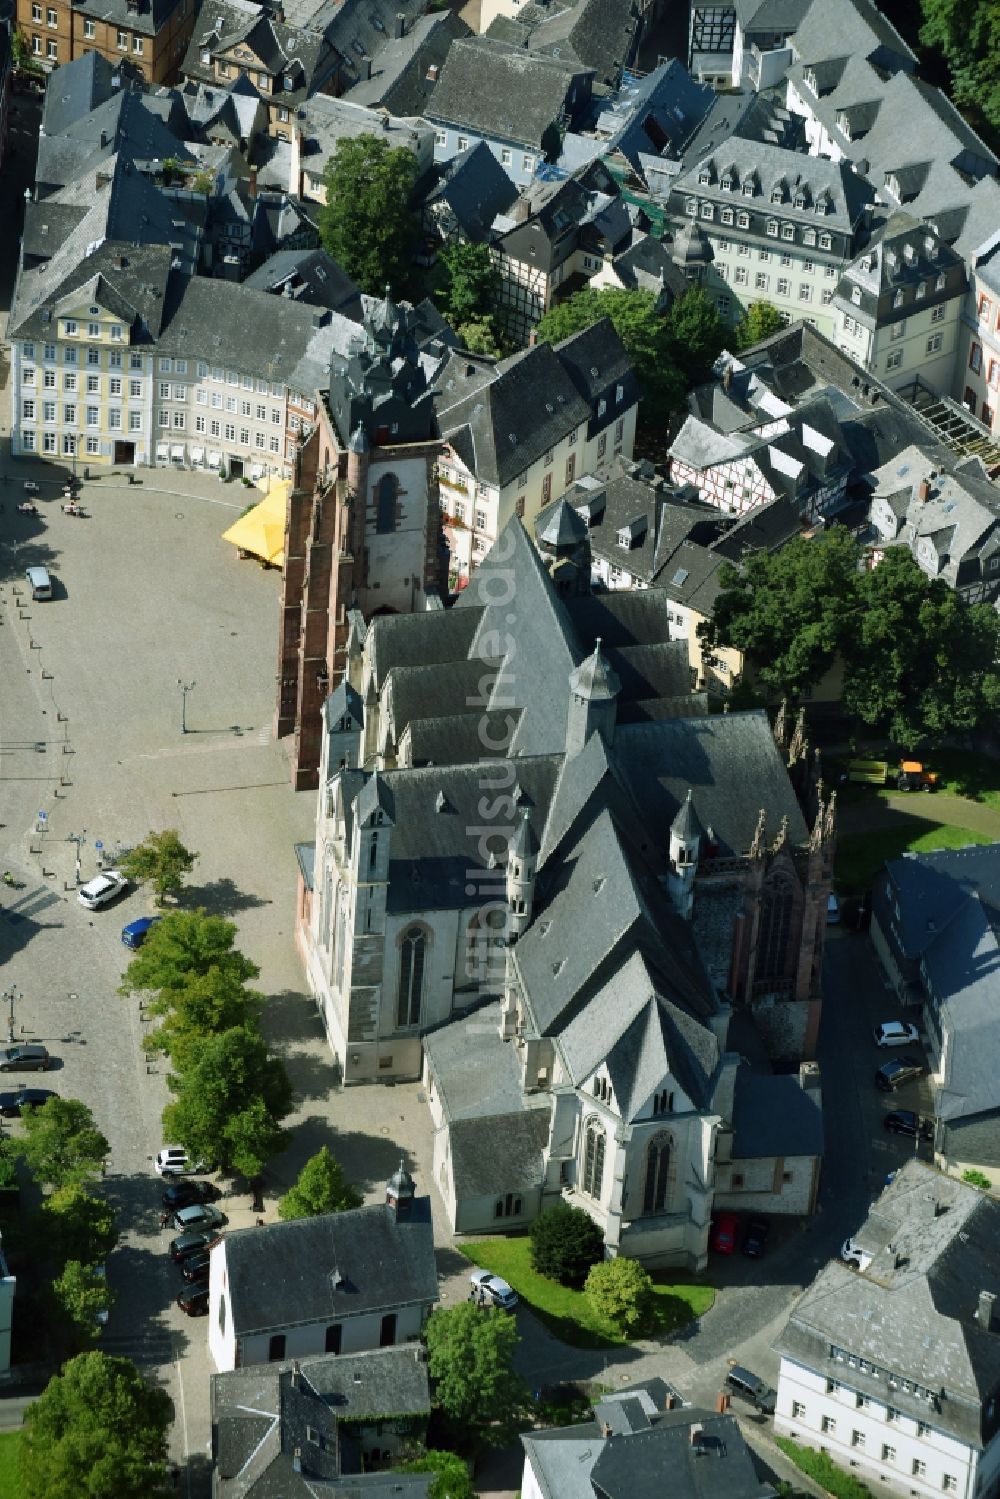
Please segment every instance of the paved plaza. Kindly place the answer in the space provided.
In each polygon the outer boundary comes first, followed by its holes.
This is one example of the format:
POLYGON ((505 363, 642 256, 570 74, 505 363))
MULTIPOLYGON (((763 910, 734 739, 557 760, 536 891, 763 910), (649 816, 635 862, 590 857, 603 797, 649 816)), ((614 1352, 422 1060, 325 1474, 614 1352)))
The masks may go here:
MULTIPOLYGON (((81 835, 81 878, 96 872, 99 840, 109 856, 155 828, 174 827, 199 858, 182 901, 234 919, 240 947, 260 965, 267 1034, 289 1069, 295 1091, 291 1147, 267 1169, 266 1216, 307 1157, 326 1142, 372 1201, 402 1157, 429 1190, 430 1122, 417 1087, 332 1091, 328 1049, 292 943, 296 867, 291 845, 311 835, 315 797, 291 791, 283 752, 271 738, 280 575, 238 558, 220 534, 257 493, 213 479, 146 471, 133 486, 123 477, 84 484, 85 520, 62 515, 58 482, 44 484, 40 519, 16 513, 20 485, 1 487, 0 670, 4 686, 0 746, 0 861, 25 882, 22 891, 3 891, 0 915, 1 982, 24 994, 16 1005, 16 1033, 44 1041, 60 1060, 45 1081, 61 1093, 86 1100, 111 1143, 107 1189, 120 1208, 123 1239, 110 1261, 109 1278, 117 1297, 102 1347, 131 1357, 166 1385, 175 1400, 174 1457, 204 1453, 209 1439, 206 1322, 186 1319, 172 1303, 181 1280, 163 1252, 168 1234, 159 1229, 159 1185, 149 1159, 162 1142, 159 1117, 168 1095, 161 1069, 145 1064, 139 1003, 116 996, 127 955, 119 940, 122 924, 153 909, 150 896, 140 890, 106 911, 87 912, 75 900, 75 835, 81 835), (58 586, 52 602, 30 604, 22 572, 35 561, 50 568, 58 586), (180 680, 195 684, 187 695, 187 733, 182 733, 180 680)), ((233 1227, 253 1223, 247 1194, 222 1201, 233 1227)), ((194 1490, 200 1488, 198 1463, 189 1469, 194 1490)))

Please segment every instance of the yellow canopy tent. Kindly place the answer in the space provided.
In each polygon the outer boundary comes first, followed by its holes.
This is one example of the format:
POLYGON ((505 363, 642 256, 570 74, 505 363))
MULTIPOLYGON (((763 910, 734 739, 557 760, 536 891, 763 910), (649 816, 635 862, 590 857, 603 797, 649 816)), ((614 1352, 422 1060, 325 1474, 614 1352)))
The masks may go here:
POLYGON ((292 486, 291 481, 271 476, 266 482, 265 498, 241 517, 223 534, 223 538, 237 547, 242 555, 249 554, 259 558, 266 564, 281 567, 284 561, 283 545, 288 494, 292 486))

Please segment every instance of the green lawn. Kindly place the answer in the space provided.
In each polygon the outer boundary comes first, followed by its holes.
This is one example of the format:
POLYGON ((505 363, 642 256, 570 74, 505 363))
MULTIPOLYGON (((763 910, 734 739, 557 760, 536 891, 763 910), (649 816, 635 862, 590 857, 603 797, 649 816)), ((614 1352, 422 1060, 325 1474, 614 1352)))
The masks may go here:
POLYGON ((908 851, 923 852, 944 848, 955 848, 970 844, 984 844, 992 841, 987 835, 951 825, 931 825, 917 818, 902 819, 890 828, 875 828, 868 832, 842 835, 838 840, 835 862, 835 881, 838 891, 843 894, 860 893, 868 888, 877 872, 886 860, 896 858, 908 851))
MULTIPOLYGON (((506 1239, 499 1238, 473 1242, 460 1246, 463 1254, 474 1264, 502 1277, 516 1290, 522 1302, 563 1342, 581 1348, 602 1348, 627 1344, 630 1340, 594 1313, 584 1293, 558 1284, 533 1270, 530 1259, 530 1239, 526 1236, 506 1239)), ((642 1335, 652 1337, 671 1333, 707 1311, 713 1304, 715 1293, 712 1287, 703 1284, 679 1282, 666 1274, 653 1273, 656 1307, 654 1323, 642 1335)))
POLYGON ((971 799, 996 810, 1000 810, 1000 761, 988 756, 969 751, 942 749, 932 754, 928 763, 941 775, 941 789, 971 799))
POLYGON ((0 1433, 0 1499, 19 1499, 20 1487, 17 1476, 16 1461, 19 1432, 10 1432, 0 1433))

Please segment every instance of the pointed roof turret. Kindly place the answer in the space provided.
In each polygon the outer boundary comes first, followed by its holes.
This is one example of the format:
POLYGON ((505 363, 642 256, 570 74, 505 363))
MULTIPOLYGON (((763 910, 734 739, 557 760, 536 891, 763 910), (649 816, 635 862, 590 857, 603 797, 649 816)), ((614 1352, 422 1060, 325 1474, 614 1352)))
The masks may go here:
POLYGON ((390 826, 393 824, 394 806, 391 790, 382 776, 376 770, 369 778, 358 793, 354 803, 355 816, 359 824, 365 825, 377 811, 381 812, 383 821, 390 826))
POLYGON ((693 794, 690 787, 685 799, 675 816, 671 825, 671 833, 678 839, 686 843, 691 843, 704 835, 704 830, 693 804, 693 794))
POLYGON ((359 421, 349 441, 349 451, 356 454, 362 454, 369 451, 369 442, 363 424, 359 421))
POLYGON ((522 861, 535 857, 540 849, 539 841, 533 826, 530 808, 524 808, 522 818, 509 843, 509 857, 515 857, 522 861))
POLYGON ((574 549, 588 534, 588 528, 586 522, 564 496, 554 508, 539 535, 539 542, 553 549, 557 554, 574 549))
POLYGON ((573 693, 593 701, 611 700, 617 696, 621 688, 620 680, 601 650, 601 638, 597 636, 593 653, 573 671, 570 677, 570 686, 573 693))

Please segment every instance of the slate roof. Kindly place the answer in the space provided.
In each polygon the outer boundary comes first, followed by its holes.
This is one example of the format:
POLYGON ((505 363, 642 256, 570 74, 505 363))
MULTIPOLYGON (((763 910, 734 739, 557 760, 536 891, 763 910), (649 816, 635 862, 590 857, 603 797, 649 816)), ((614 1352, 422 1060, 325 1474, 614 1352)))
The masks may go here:
POLYGON ((1000 1265, 996 1253, 1000 1205, 984 1193, 915 1160, 907 1160, 881 1194, 861 1231, 874 1259, 864 1272, 831 1260, 796 1303, 775 1346, 779 1352, 823 1377, 843 1380, 845 1365, 830 1354, 834 1347, 882 1372, 865 1371, 857 1361, 849 1373, 851 1388, 885 1401, 887 1377, 893 1379, 891 1402, 903 1415, 922 1421, 934 1430, 980 1450, 993 1438, 1000 1421, 992 1400, 1000 1380, 1000 1337, 977 1322, 978 1296, 984 1290, 1000 1296, 1000 1265))
POLYGON ((1000 1041, 1000 1006, 996 1003, 1000 970, 1000 843, 959 849, 938 851, 888 861, 876 882, 876 905, 883 912, 889 896, 895 913, 886 937, 907 966, 923 971, 945 1042, 945 1076, 935 1092, 935 1115, 949 1122, 992 1111, 1000 1105, 995 1059, 1000 1041))
POLYGON ((334 310, 360 323, 362 311, 360 290, 343 269, 322 249, 278 250, 240 284, 245 287, 291 298, 296 301, 334 310))
POLYGON ((79 260, 74 254, 83 230, 88 224, 88 214, 52 258, 36 270, 24 272, 19 279, 17 298, 11 316, 9 337, 43 339, 51 334, 50 312, 65 298, 79 294, 81 301, 92 288, 92 299, 120 317, 125 325, 137 328, 136 343, 154 341, 160 329, 171 254, 169 246, 158 244, 137 245, 108 240, 79 260), (137 320, 142 320, 148 333, 143 334, 137 320))
MULTIPOLYGON (((313 1483, 322 1482, 325 1492, 344 1493, 338 1478, 352 1476, 357 1459, 351 1437, 357 1426, 387 1416, 427 1416, 430 1407, 426 1362, 417 1347, 410 1345, 369 1351, 358 1355, 329 1355, 239 1369, 211 1375, 211 1410, 217 1499, 272 1499, 279 1493, 286 1499, 305 1499, 316 1492, 313 1483), (344 1436, 337 1430, 341 1422, 350 1423, 344 1436), (301 1463, 297 1470, 292 1461, 297 1451, 301 1463)), ((422 1487, 414 1491, 404 1481, 404 1493, 423 1494, 422 1487)))
POLYGON ((884 538, 903 542, 919 558, 920 542, 930 540, 938 557, 937 575, 953 587, 978 583, 996 586, 988 571, 992 558, 1000 554, 1000 492, 990 480, 969 470, 959 471, 952 459, 947 467, 938 466, 934 454, 921 447, 909 446, 872 473, 874 507, 878 498, 889 498, 897 515, 896 532, 884 538), (922 500, 919 487, 924 479, 930 482, 928 497, 922 500))
POLYGON ((322 84, 333 70, 335 56, 327 39, 321 32, 287 26, 267 11, 239 0, 214 0, 199 11, 180 69, 183 77, 207 83, 215 82, 214 58, 239 46, 253 53, 249 67, 266 70, 271 76, 282 80, 282 87, 272 97, 286 105, 296 105, 322 84), (209 52, 211 60, 207 63, 202 61, 202 52, 209 52), (283 87, 286 79, 294 85, 291 89, 283 87))
POLYGON ((426 1200, 415 1202, 411 1220, 397 1220, 393 1209, 383 1204, 227 1233, 216 1252, 225 1256, 234 1332, 237 1338, 304 1325, 324 1323, 412 1304, 432 1304, 437 1298, 437 1274, 434 1257, 432 1228, 426 1200), (342 1279, 335 1286, 335 1271, 342 1279))
POLYGON ((454 42, 424 112, 429 120, 473 131, 488 138, 508 141, 539 152, 547 142, 548 134, 564 115, 568 95, 576 80, 587 71, 479 35, 454 42))
POLYGON ((865 247, 864 252, 844 268, 837 285, 834 304, 870 329, 907 318, 965 293, 967 285, 961 259, 929 226, 898 210, 891 215, 879 233, 865 247))
POLYGON ((592 70, 598 83, 615 86, 620 82, 623 69, 634 62, 641 30, 635 14, 617 0, 550 0, 550 3, 526 4, 519 9, 515 22, 525 40, 521 43, 532 52, 553 57, 592 70))
POLYGON ((682 198, 691 195, 725 205, 817 228, 852 234, 873 194, 871 186, 846 161, 834 162, 824 157, 808 156, 765 141, 752 141, 733 135, 688 165, 673 182, 673 201, 680 205, 682 198), (771 203, 772 190, 784 184, 784 201, 771 203), (743 186, 752 180, 758 184, 754 197, 744 196, 743 186), (817 215, 815 203, 824 197, 828 206, 825 214, 817 215), (721 179, 729 172, 734 186, 728 190, 721 186, 721 179), (707 169, 712 180, 707 184, 700 183, 699 175, 707 169), (805 198, 804 206, 796 209, 794 200, 801 192, 805 198))
POLYGON ((521 1441, 537 1486, 546 1499, 579 1499, 596 1494, 605 1499, 658 1499, 667 1491, 673 1499, 715 1499, 722 1493, 733 1499, 773 1499, 774 1489, 760 1481, 735 1418, 686 1406, 669 1411, 659 1410, 641 1386, 613 1392, 595 1408, 595 1419, 565 1427, 522 1434, 521 1441), (691 1435, 696 1428, 700 1436, 696 1442, 691 1435))
POLYGON ((421 116, 436 84, 427 75, 432 66, 441 67, 454 41, 471 35, 470 29, 457 12, 447 11, 419 16, 401 38, 385 39, 373 55, 371 78, 360 78, 343 96, 349 100, 369 107, 381 106, 398 116, 421 116))
POLYGON ((153 36, 159 33, 171 19, 181 0, 130 0, 93 0, 80 0, 74 7, 76 13, 92 17, 113 27, 120 26, 145 36, 153 36))
POLYGON ((824 1141, 822 1111, 813 1092, 803 1089, 796 1075, 753 1075, 745 1065, 738 1070, 735 1084, 733 1118, 735 1126, 732 1152, 734 1159, 768 1158, 822 1157, 824 1141))
POLYGON ((47 136, 62 134, 123 88, 142 85, 128 60, 113 65, 96 51, 90 51, 56 69, 50 74, 42 105, 41 134, 47 136))
POLYGON ((336 151, 339 141, 369 135, 377 135, 393 147, 403 146, 416 152, 420 139, 431 136, 431 127, 422 120, 394 117, 350 101, 321 94, 315 94, 300 104, 296 113, 297 124, 302 137, 301 164, 304 172, 317 179, 322 176, 327 158, 336 151))
POLYGON ((506 212, 517 197, 517 189, 493 153, 483 141, 477 141, 447 163, 440 178, 425 200, 428 207, 440 202, 447 203, 467 238, 479 241, 486 239, 497 216, 506 212))

